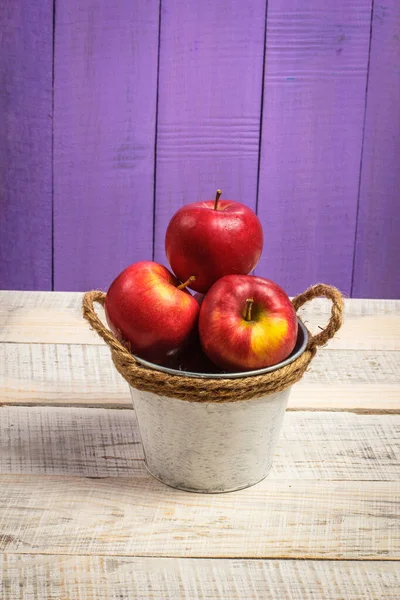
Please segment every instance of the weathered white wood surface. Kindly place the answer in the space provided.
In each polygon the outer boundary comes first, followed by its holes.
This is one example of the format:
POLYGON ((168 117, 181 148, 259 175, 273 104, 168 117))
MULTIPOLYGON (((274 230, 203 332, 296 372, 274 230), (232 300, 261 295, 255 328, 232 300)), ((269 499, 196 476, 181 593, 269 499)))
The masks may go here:
POLYGON ((169 488, 148 475, 120 478, 88 478, 67 476, 1 475, 0 480, 0 550, 7 553, 50 554, 96 554, 130 556, 245 558, 393 559, 400 560, 400 482, 370 481, 341 481, 265 480, 256 486, 230 494, 203 495, 184 492, 169 488))
POLYGON ((0 361, 3 373, 3 383, 0 392, 0 403, 80 405, 79 404, 114 406, 132 406, 128 385, 113 366, 109 350, 106 346, 38 344, 0 344, 0 361))
POLYGON ((154 600, 192 600, 199 598, 206 600, 307 600, 397 600, 400 596, 400 570, 397 563, 386 561, 367 562, 353 561, 248 560, 226 559, 213 560, 189 559, 107 557, 91 556, 49 556, 15 555, 9 554, 0 558, 0 569, 3 573, 3 591, 2 600, 44 600, 133 600, 150 598, 154 600))
MULTIPOLYGON (((147 474, 143 462, 143 453, 134 410, 118 410, 46 407, 1 407, 0 412, 0 474, 79 475, 89 477, 132 477, 147 474)), ((273 466, 268 479, 333 480, 400 481, 400 415, 363 415, 340 413, 292 412, 286 414, 275 454, 273 466)))
MULTIPOLYGON (((0 429, 0 579, 2 600, 105 600, 109 598, 174 599, 182 598, 239 599, 289 598, 304 599, 398 599, 400 593, 400 531, 400 415, 388 413, 400 413, 400 301, 346 300, 346 322, 339 335, 317 355, 303 381, 294 386, 270 477, 255 487, 232 494, 207 496, 172 490, 150 477, 144 467, 142 448, 133 410, 108 410, 104 407, 131 408, 128 386, 112 366, 109 351, 81 317, 81 293, 0 292, 0 405, 0 429)), ((314 332, 327 321, 330 303, 318 299, 309 305, 304 319, 314 332)))
MULTIPOLYGON (((82 317, 81 310, 82 293, 69 292, 34 292, 0 291, 0 342, 81 344, 103 344, 102 340, 92 331, 82 317)), ((328 347, 332 349, 400 350, 400 301, 387 300, 345 299, 345 323, 328 347)), ((308 327, 315 332, 326 323, 331 306, 328 300, 317 299, 305 306, 300 312, 308 327)), ((103 314, 101 308, 98 314, 103 314)))
MULTIPOLYGON (((0 404, 79 405, 117 407, 132 406, 128 385, 114 368, 108 347, 104 346, 69 344, 22 344, 0 343, 0 363, 2 367, 2 384, 0 390, 0 404)), ((323 348, 317 355, 302 380, 292 388, 288 409, 302 409, 363 411, 400 411, 400 351, 334 350, 327 351, 323 348)))
MULTIPOLYGON (((36 343, 91 344, 104 344, 95 332, 91 331, 87 323, 83 318, 81 309, 82 299, 82 293, 70 292, 34 292, 0 291, 0 342, 36 343)), ((104 318, 104 312, 100 307, 99 312, 104 318)))

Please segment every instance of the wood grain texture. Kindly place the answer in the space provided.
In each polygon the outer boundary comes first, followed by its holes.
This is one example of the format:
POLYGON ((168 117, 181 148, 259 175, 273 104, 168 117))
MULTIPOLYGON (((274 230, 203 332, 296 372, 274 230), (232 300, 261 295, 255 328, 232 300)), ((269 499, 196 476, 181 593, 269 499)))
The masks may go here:
MULTIPOLYGON (((344 323, 333 339, 329 341, 327 348, 331 349, 366 350, 400 350, 400 301, 349 299, 345 299, 344 318, 344 323)), ((317 299, 300 309, 299 314, 311 332, 318 332, 319 327, 324 327, 329 318, 331 306, 327 300, 317 299)))
POLYGON ((70 405, 81 404, 95 405, 99 402, 106 406, 131 406, 131 401, 128 385, 113 366, 108 348, 104 346, 90 346, 38 344, 0 344, 0 364, 2 364, 3 384, 0 390, 0 402, 17 401, 28 404, 41 403, 53 403, 70 405))
POLYGON ((400 574, 397 563, 389 561, 364 562, 352 561, 243 560, 231 559, 208 560, 192 559, 142 558, 83 556, 55 556, 15 555, 10 554, 0 557, 0 573, 3 577, 3 600, 79 600, 119 600, 123 599, 158 600, 264 600, 268 598, 283 600, 344 600, 376 600, 380 598, 387 600, 397 600, 400 595, 400 574))
POLYGON ((38 3, 25 3, 14 0, 3 0, 0 4, 0 71, 1 75, 0 96, 0 281, 0 288, 25 289, 51 289, 52 285, 52 88, 53 1, 48 0, 38 3))
POLYGON ((72 290, 107 287, 123 268, 138 260, 151 257, 152 241, 155 128, 158 38, 158 0, 124 0, 114 3, 103 0, 94 4, 88 0, 63 0, 58 2, 56 11, 55 84, 54 188, 55 198, 55 289, 72 290))
POLYGON ((398 267, 398 258, 400 254, 400 171, 399 167, 400 157, 400 69, 399 64, 400 42, 400 3, 396 0, 388 0, 387 2, 374 4, 365 127, 359 206, 359 214, 355 255, 354 283, 352 294, 358 296, 396 298, 400 298, 400 271, 398 267))
POLYGON ((206 0, 196 3, 189 3, 184 0, 163 0, 161 26, 156 184, 155 260, 165 262, 164 240, 166 227, 174 212, 183 204, 213 198, 217 188, 222 188, 224 198, 238 199, 254 209, 256 201, 264 34, 266 0, 254 0, 251 4, 236 0, 206 0))
MULTIPOLYGON (((74 292, 44 292, 36 291, 23 293, 16 291, 0 291, 0 341, 4 342, 35 343, 54 343, 104 345, 102 339, 92 330, 82 316, 82 294, 74 292)), ((104 321, 104 310, 99 306, 98 311, 104 321)))
POLYGON ((95 554, 133 556, 252 558, 309 558, 375 560, 400 560, 400 482, 356 482, 280 480, 266 480, 251 488, 229 494, 194 494, 171 489, 148 475, 129 478, 115 478, 98 479, 62 476, 1 475, 0 480, 0 531, 1 549, 5 553, 50 554, 95 554))
MULTIPOLYGON (((0 342, 82 344, 103 344, 102 339, 90 329, 81 312, 82 293, 55 292, 49 293, 36 292, 24 293, 9 291, 0 291, 0 342)), ((400 350, 400 301, 349 299, 345 299, 345 322, 333 340, 329 342, 327 349, 366 350, 400 350)), ((318 328, 326 324, 330 311, 330 302, 319 298, 301 309, 299 313, 311 331, 318 332, 318 328)), ((98 314, 105 316, 100 308, 98 314)))
POLYGON ((354 246, 358 189, 369 44, 371 1, 361 0, 312 0, 306 3, 301 0, 268 0, 266 59, 258 214, 264 226, 265 236, 264 250, 257 273, 277 281, 291 294, 296 294, 317 281, 326 281, 349 293, 351 286, 351 268, 354 246))
MULTIPOLYGON (((128 385, 114 368, 108 347, 104 346, 49 344, 16 344, 0 343, 0 362, 3 366, 3 384, 0 390, 0 403, 5 404, 39 405, 54 404, 69 406, 98 406, 120 408, 131 406, 131 399, 128 385)), ((322 350, 313 361, 310 369, 299 383, 293 386, 288 408, 295 409, 366 411, 370 410, 379 412, 400 410, 400 352, 387 351, 364 351, 322 350)))
MULTIPOLYGON (((137 422, 133 410, 112 411, 100 409, 45 407, 1 407, 0 412, 0 474, 52 475, 69 475, 91 477, 130 477, 146 474, 137 422)), ((296 479, 303 480, 398 481, 400 477, 400 415, 358 415, 345 413, 287 412, 285 416, 268 480, 296 479)))

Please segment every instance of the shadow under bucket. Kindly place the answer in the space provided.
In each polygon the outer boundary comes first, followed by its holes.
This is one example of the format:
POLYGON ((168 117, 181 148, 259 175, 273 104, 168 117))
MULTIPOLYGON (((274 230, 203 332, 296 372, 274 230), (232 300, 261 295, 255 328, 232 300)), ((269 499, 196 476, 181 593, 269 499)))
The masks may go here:
POLYGON ((339 291, 331 286, 316 284, 292 300, 295 310, 314 298, 323 296, 332 301, 331 316, 325 328, 311 337, 300 319, 297 344, 291 356, 277 365, 256 371, 226 374, 189 373, 160 366, 133 356, 104 325, 94 309, 94 302, 104 306, 105 293, 100 291, 87 292, 83 299, 83 315, 109 346, 115 367, 129 384, 144 449, 146 467, 155 478, 172 487, 192 492, 215 493, 234 491, 256 484, 267 476, 272 465, 273 455, 292 385, 299 381, 309 366, 319 347, 331 339, 342 324, 343 300, 339 291))
MULTIPOLYGON (((192 492, 211 493, 229 492, 251 486, 265 478, 268 474, 272 465, 273 456, 291 389, 257 398, 230 402, 216 402, 210 395, 210 401, 197 402, 162 396, 130 387, 133 404, 137 417, 145 455, 145 463, 148 470, 155 478, 172 487, 192 492)), ((232 379, 252 376, 274 371, 296 360, 306 350, 308 339, 307 330, 299 320, 299 331, 296 346, 290 357, 276 365, 255 371, 221 374, 189 373, 160 366, 136 357, 139 362, 147 367, 177 376, 232 379)))

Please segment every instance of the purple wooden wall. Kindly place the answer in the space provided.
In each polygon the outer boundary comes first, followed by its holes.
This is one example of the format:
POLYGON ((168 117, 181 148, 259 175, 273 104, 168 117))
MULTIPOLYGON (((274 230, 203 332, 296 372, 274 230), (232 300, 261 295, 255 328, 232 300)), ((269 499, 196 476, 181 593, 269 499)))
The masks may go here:
POLYGON ((152 256, 155 133, 159 8, 158 0, 97 0, 59 0, 56 5, 55 36, 54 127, 54 276, 55 290, 72 290, 109 285, 118 272, 130 263, 152 256))
POLYGON ((358 216, 352 294, 361 297, 369 295, 375 296, 375 288, 383 298, 400 297, 400 270, 399 266, 400 254, 400 0, 385 0, 385 4, 375 4, 373 15, 371 46, 362 158, 358 216))
POLYGON ((155 225, 155 261, 165 261, 164 241, 166 228, 173 213, 183 204, 215 196, 216 188, 222 188, 225 198, 240 199, 255 210, 256 206, 265 20, 265 0, 256 0, 252 2, 203 0, 197 3, 184 0, 163 0, 162 7, 158 101, 155 225))
POLYGON ((0 5, 0 287, 25 290, 34 289, 52 290, 52 71, 53 9, 52 0, 25 3, 15 0, 1 0, 0 5))
POLYGON ((263 113, 259 203, 259 214, 267 233, 263 257, 258 270, 267 274, 293 293, 298 293, 314 282, 327 281, 350 293, 351 282, 367 74, 371 10, 370 3, 362 0, 274 0, 269 0, 268 11, 264 109, 263 113))
POLYGON ((164 234, 169 218, 181 204, 212 196, 217 188, 257 210, 265 229, 265 249, 257 273, 275 279, 293 294, 318 281, 332 282, 348 294, 361 297, 400 297, 400 270, 397 265, 400 248, 400 1, 387 0, 384 5, 368 0, 259 0, 250 3, 234 0, 191 2, 184 0, 100 0, 95 5, 89 0, 30 1, 4 0, 0 5, 0 288, 78 290, 107 286, 124 266, 147 257, 164 262, 164 234))

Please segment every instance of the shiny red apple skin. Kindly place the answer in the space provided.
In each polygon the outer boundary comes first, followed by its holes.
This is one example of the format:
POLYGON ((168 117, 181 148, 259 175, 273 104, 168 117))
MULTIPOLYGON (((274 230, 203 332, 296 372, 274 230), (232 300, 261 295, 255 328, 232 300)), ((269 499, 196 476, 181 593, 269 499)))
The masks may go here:
POLYGON ((200 308, 199 327, 200 340, 204 351, 215 364, 229 372, 253 370, 271 366, 284 360, 290 355, 296 344, 298 329, 297 317, 291 301, 282 288, 272 281, 260 277, 245 275, 228 275, 217 281, 206 295, 200 308), (247 298, 254 301, 252 307, 252 321, 245 320, 247 298))
POLYGON ((180 283, 166 267, 151 261, 141 261, 128 267, 118 275, 111 285, 107 293, 105 303, 106 318, 111 330, 122 341, 128 345, 133 353, 147 360, 161 364, 166 362, 174 355, 179 353, 190 339, 197 325, 199 310, 199 304, 187 290, 179 290, 177 287, 180 283))
POLYGON ((205 293, 220 278, 229 274, 247 274, 254 269, 258 262, 263 248, 263 235, 261 223, 255 213, 248 207, 238 202, 220 199, 218 205, 218 209, 214 211, 214 201, 206 201, 186 205, 179 209, 172 218, 167 228, 165 244, 167 258, 172 269, 178 278, 184 281, 193 274, 197 280, 189 287, 198 292, 205 293))

